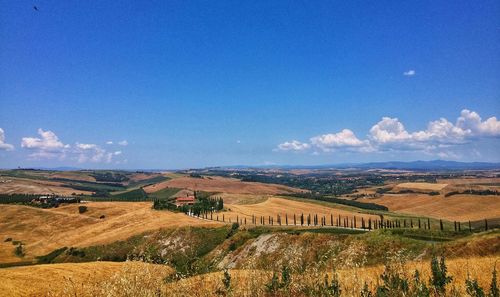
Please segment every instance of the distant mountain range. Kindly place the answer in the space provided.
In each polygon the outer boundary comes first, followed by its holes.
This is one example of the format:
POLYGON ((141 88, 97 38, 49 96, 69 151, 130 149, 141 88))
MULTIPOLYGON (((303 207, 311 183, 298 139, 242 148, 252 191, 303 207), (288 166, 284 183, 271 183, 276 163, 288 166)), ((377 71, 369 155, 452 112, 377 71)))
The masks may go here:
POLYGON ((347 167, 361 168, 372 169, 398 169, 421 170, 437 170, 441 169, 456 170, 489 169, 500 169, 500 163, 476 162, 459 162, 455 161, 435 160, 430 161, 419 161, 403 162, 399 161, 381 162, 376 162, 359 164, 347 167))
MULTIPOLYGON (((421 171, 430 170, 483 170, 500 169, 500 163, 484 162, 465 162, 438 160, 424 161, 418 160, 420 161, 411 161, 407 162, 401 161, 376 162, 362 163, 346 163, 336 164, 314 165, 273 165, 251 166, 245 165, 223 166, 200 168, 205 170, 210 169, 288 169, 286 170, 295 169, 385 169, 408 170, 417 170, 421 171)), ((56 167, 52 168, 44 167, 33 167, 31 168, 18 168, 22 169, 51 170, 60 171, 93 170, 74 167, 56 167)), ((128 171, 147 171, 156 172, 176 169, 125 169, 128 171)), ((191 170, 196 170, 196 168, 192 168, 191 170)), ((104 169, 107 170, 114 170, 112 169, 104 169)), ((95 169, 99 170, 103 169, 95 169)))
POLYGON ((346 163, 338 164, 316 165, 283 165, 261 166, 230 166, 218 167, 221 168, 232 168, 236 169, 241 168, 265 168, 288 169, 350 169, 348 168, 357 169, 386 169, 409 170, 479 170, 500 169, 500 163, 480 162, 463 162, 439 160, 423 161, 411 161, 407 162, 399 161, 360 163, 346 163))

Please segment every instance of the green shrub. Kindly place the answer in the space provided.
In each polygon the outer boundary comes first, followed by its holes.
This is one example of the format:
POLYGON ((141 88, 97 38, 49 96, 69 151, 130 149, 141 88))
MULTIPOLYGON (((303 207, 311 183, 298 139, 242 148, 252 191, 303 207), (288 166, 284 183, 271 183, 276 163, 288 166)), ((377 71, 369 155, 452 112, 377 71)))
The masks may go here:
POLYGON ((20 245, 17 245, 14 251, 14 254, 18 257, 23 257, 25 256, 24 249, 22 244, 18 244, 20 245))
POLYGON ((49 254, 37 257, 37 263, 42 264, 46 264, 53 263, 55 259, 65 251, 67 250, 67 247, 62 247, 64 248, 57 249, 49 253, 49 254))
POLYGON ((490 286, 490 288, 489 297, 500 297, 500 291, 497 284, 497 276, 496 267, 494 267, 492 274, 492 280, 490 286))
POLYGON ((466 290, 467 294, 472 297, 485 297, 484 291, 478 283, 476 279, 471 279, 468 277, 465 282, 466 290))
POLYGON ((85 213, 88 209, 87 206, 79 206, 78 209, 79 213, 81 214, 85 213))
POLYGON ((447 275, 447 268, 445 262, 445 257, 443 256, 439 259, 434 255, 431 261, 431 271, 432 275, 430 281, 430 282, 435 291, 439 295, 443 295, 446 290, 446 285, 452 281, 452 277, 447 275))

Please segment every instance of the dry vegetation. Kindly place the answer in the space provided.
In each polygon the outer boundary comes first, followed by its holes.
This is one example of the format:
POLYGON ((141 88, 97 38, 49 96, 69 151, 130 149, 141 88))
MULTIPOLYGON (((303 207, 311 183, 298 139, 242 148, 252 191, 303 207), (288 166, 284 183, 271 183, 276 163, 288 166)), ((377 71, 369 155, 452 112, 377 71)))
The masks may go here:
MULTIPOLYGON (((136 263, 114 263, 99 262, 80 264, 58 264, 13 268, 0 270, 0 276, 3 280, 0 284, 0 291, 9 292, 9 296, 153 296, 206 296, 225 295, 238 296, 270 296, 265 286, 270 283, 272 272, 252 269, 229 271, 231 277, 229 290, 225 289, 222 281, 224 277, 222 272, 209 273, 165 284, 162 280, 172 272, 167 266, 136 263)), ((459 296, 465 296, 465 281, 468 276, 475 278, 482 287, 487 288, 491 280, 491 272, 498 258, 492 257, 447 260, 448 273, 453 276, 453 283, 446 288, 450 294, 453 290, 459 296)), ((336 274, 340 283, 343 296, 358 296, 365 283, 373 291, 375 286, 381 282, 380 276, 384 271, 384 266, 380 265, 367 267, 358 262, 352 262, 346 267, 337 267, 336 274)), ((305 296, 304 291, 323 283, 326 274, 331 281, 333 268, 327 269, 310 268, 302 273, 292 273, 290 285, 277 296, 305 296)), ((416 268, 422 273, 421 279, 425 281, 430 278, 430 268, 429 261, 417 261, 407 262, 396 253, 390 257, 391 269, 411 278, 416 268)))
POLYGON ((237 179, 220 177, 205 177, 201 178, 185 177, 180 177, 153 185, 143 188, 148 193, 155 192, 168 187, 173 188, 178 188, 210 192, 217 192, 235 194, 253 194, 268 195, 300 192, 304 191, 302 190, 280 185, 260 183, 256 182, 243 182, 237 179))
POLYGON ((43 255, 58 248, 66 246, 85 246, 108 243, 129 238, 134 235, 147 231, 162 228, 170 228, 182 226, 215 226, 217 222, 210 222, 191 218, 181 213, 174 213, 166 211, 156 211, 151 209, 151 202, 97 202, 95 203, 87 203, 88 211, 83 214, 78 213, 78 205, 74 204, 52 209, 43 209, 17 205, 0 205, 0 263, 30 260, 35 256, 43 255), (7 238, 22 241, 25 245, 26 256, 22 259, 13 256, 14 244, 3 241, 7 238), (104 215, 104 219, 99 218, 104 215))

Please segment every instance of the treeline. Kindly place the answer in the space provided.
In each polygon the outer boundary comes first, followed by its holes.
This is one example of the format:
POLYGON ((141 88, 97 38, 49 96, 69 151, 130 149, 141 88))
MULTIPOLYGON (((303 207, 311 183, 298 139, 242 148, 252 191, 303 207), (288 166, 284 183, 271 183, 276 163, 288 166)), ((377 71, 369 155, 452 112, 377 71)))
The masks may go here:
POLYGON ((482 190, 478 190, 468 189, 470 190, 465 190, 461 192, 457 191, 455 191, 449 192, 445 194, 445 197, 449 197, 455 195, 463 194, 476 195, 500 195, 500 192, 496 191, 498 190, 488 190, 490 189, 482 190))
POLYGON ((20 204, 34 207, 43 208, 53 208, 58 206, 63 203, 80 203, 80 199, 78 198, 59 197, 55 195, 28 194, 0 194, 0 204, 20 204), (42 196, 50 196, 46 201, 36 201, 42 196))
POLYGON ((91 197, 85 197, 86 200, 95 201, 124 201, 131 202, 150 201, 154 199, 154 198, 148 196, 146 192, 141 188, 113 195, 106 192, 97 192, 93 193, 91 197))
POLYGON ((30 202, 34 199, 38 198, 42 195, 36 194, 0 194, 0 204, 22 203, 25 203, 30 202))
POLYGON ((371 210, 375 210, 388 211, 388 207, 374 203, 367 202, 363 202, 352 200, 337 198, 329 197, 325 197, 320 195, 316 195, 311 193, 296 193, 292 194, 288 194, 284 196, 303 198, 335 203, 354 207, 364 209, 371 210))
POLYGON ((95 171, 89 175, 93 177, 97 180, 95 181, 111 182, 115 182, 119 183, 124 182, 129 180, 129 179, 125 174, 114 172, 95 172, 95 171))
POLYGON ((197 216, 206 215, 206 214, 220 211, 224 209, 224 203, 223 198, 219 197, 210 197, 214 193, 199 191, 195 191, 194 194, 195 199, 194 204, 190 205, 184 205, 178 206, 170 200, 164 199, 155 199, 153 202, 153 209, 158 210, 166 210, 177 211, 191 214, 197 216))
POLYGON ((188 208, 184 206, 180 207, 177 207, 177 205, 173 203, 168 200, 162 199, 154 199, 153 202, 153 209, 158 210, 166 210, 183 212, 187 212, 188 210, 188 208))
POLYGON ((203 213, 214 212, 223 210, 224 206, 223 198, 219 197, 197 197, 195 194, 196 200, 196 201, 193 205, 189 206, 189 207, 188 211, 195 215, 199 215, 203 213))

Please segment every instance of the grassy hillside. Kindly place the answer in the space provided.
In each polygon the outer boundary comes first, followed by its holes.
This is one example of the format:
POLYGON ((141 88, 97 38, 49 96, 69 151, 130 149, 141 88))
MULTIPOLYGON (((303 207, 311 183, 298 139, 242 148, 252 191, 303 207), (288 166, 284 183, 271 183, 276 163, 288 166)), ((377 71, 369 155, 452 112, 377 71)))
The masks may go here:
MULTIPOLYGON (((225 295, 229 287, 232 296, 319 296, 317 290, 327 277, 330 285, 334 274, 342 291, 342 296, 358 296, 366 281, 369 290, 373 292, 376 286, 383 286, 384 282, 381 276, 385 273, 407 279, 413 287, 413 274, 416 268, 420 271, 423 282, 430 286, 427 281, 431 278, 430 261, 432 255, 447 255, 448 274, 453 276, 452 284, 447 286, 448 294, 454 293, 464 297, 467 274, 478 281, 478 285, 487 288, 491 280, 491 272, 499 256, 499 232, 495 231, 475 235, 459 234, 440 234, 449 237, 450 241, 432 243, 422 239, 408 238, 392 231, 380 231, 356 235, 303 232, 284 232, 269 228, 256 228, 231 232, 229 226, 218 228, 182 228, 174 230, 163 230, 134 237, 124 242, 98 247, 92 247, 78 250, 85 253, 84 260, 91 260, 108 252, 128 248, 130 257, 158 263, 168 263, 168 267, 144 265, 137 269, 125 268, 128 264, 106 262, 82 264, 69 263, 0 269, 0 276, 3 280, 0 288, 21 295, 25 294, 26 287, 35 292, 59 292, 66 286, 68 295, 91 296, 92 292, 105 292, 106 296, 122 296, 127 292, 136 296, 180 296, 188 292, 196 292, 200 296, 225 295), (290 277, 289 285, 276 287, 271 291, 273 272, 277 273, 277 283, 283 283, 283 270, 285 266, 290 277), (230 279, 228 288, 224 285, 222 268, 229 268, 230 279), (55 285, 47 289, 47 282, 35 282, 44 277, 55 285), (86 269, 97 270, 91 274, 80 273, 86 269), (170 265, 176 268, 177 274, 171 274, 170 265), (470 242, 473 246, 465 246, 462 242, 470 242), (452 252, 462 249, 461 253, 453 255, 452 252), (71 281, 65 280, 65 276, 72 276, 71 281), (26 286, 33 281, 35 285, 26 286)), ((73 257, 64 252, 58 261, 74 261, 77 251, 73 257)))
POLYGON ((74 204, 52 209, 42 209, 17 205, 0 205, 0 263, 10 262, 27 261, 37 256, 43 255, 61 247, 84 246, 109 243, 119 240, 124 240, 132 236, 150 230, 156 230, 162 228, 173 228, 181 226, 217 226, 217 222, 208 222, 189 217, 183 214, 164 211, 160 212, 152 210, 150 202, 93 202, 84 204, 89 209, 85 213, 79 214, 78 205, 74 204), (4 242, 8 238, 24 243, 25 257, 16 257, 13 253, 15 246, 10 242, 4 242))

